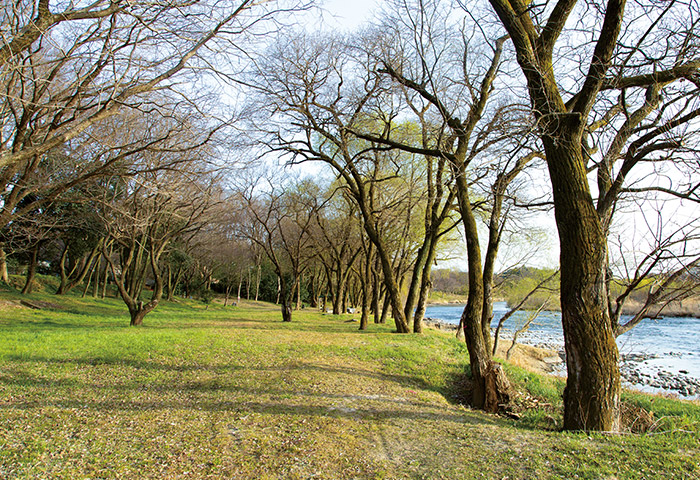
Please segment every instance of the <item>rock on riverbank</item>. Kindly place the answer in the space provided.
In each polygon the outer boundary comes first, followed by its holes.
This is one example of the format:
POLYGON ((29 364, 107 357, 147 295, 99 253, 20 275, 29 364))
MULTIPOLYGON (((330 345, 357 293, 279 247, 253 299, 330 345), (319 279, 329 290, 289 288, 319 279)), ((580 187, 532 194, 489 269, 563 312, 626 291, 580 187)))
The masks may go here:
POLYGON ((644 390, 649 388, 658 390, 674 392, 684 397, 700 397, 700 379, 690 376, 686 370, 680 370, 676 373, 670 372, 662 367, 645 365, 644 362, 660 357, 658 355, 642 354, 628 354, 622 355, 621 368, 621 376, 623 381, 634 387, 644 390))

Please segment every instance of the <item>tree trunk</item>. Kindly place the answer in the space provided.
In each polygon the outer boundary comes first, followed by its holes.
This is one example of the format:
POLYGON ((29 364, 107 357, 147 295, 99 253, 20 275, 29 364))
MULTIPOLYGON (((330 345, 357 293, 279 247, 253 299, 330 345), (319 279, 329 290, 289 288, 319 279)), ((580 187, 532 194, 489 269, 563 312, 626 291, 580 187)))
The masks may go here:
POLYGON ((85 285, 82 293, 81 298, 85 298, 90 288, 94 272, 96 267, 95 262, 91 262, 88 266, 87 274, 86 276, 87 280, 85 283, 85 285))
POLYGON ((248 275, 246 286, 246 296, 247 300, 250 300, 250 291, 251 275, 251 271, 249 267, 248 269, 248 275))
POLYGON ((464 175, 457 175, 458 198, 465 234, 468 258, 468 277, 469 283, 468 300, 461 318, 461 322, 469 354, 472 382, 472 406, 491 412, 497 412, 508 397, 505 378, 500 375, 501 371, 492 361, 491 352, 488 347, 482 326, 482 313, 484 297, 481 253, 479 243, 478 229, 469 198, 468 186, 464 175))
POLYGON ((224 306, 225 308, 228 304, 229 299, 232 286, 229 284, 227 284, 225 291, 225 297, 224 306))
POLYGON ((28 266, 25 284, 21 292, 23 294, 32 294, 33 284, 36 274, 36 270, 38 262, 39 242, 37 242, 31 250, 30 261, 28 266))
POLYGON ((364 268, 361 268, 362 281, 361 284, 361 298, 362 308, 359 330, 367 330, 369 322, 370 304, 371 274, 372 276, 371 267, 372 260, 371 249, 370 247, 366 253, 364 268))
POLYGON ((363 200, 358 202, 363 215, 365 232, 376 248, 384 276, 384 283, 386 290, 386 297, 390 303, 397 333, 410 333, 410 329, 403 311, 400 289, 396 280, 395 273, 391 260, 382 240, 376 228, 373 224, 372 216, 367 210, 367 202, 363 200))
POLYGON ((388 316, 389 310, 390 299, 387 293, 385 291, 382 308, 381 310, 380 321, 379 323, 384 324, 385 324, 388 316))
POLYGON ((60 281, 59 286, 56 292, 57 295, 61 295, 65 293, 65 289, 68 283, 68 276, 66 272, 65 263, 67 258, 69 246, 65 242, 64 247, 59 260, 59 271, 60 281))
POLYGON ((146 311, 144 308, 143 302, 138 302, 135 308, 129 308, 130 316, 130 326, 140 326, 143 324, 143 320, 149 311, 146 311))
POLYGON ((165 278, 166 300, 167 301, 172 301, 174 292, 172 280, 172 268, 170 264, 166 265, 167 272, 165 278))
POLYGON ((336 315, 343 313, 342 306, 342 299, 344 295, 343 287, 342 282, 339 281, 334 288, 332 306, 333 304, 333 314, 336 315))
POLYGON ((259 294, 261 279, 261 265, 259 264, 258 263, 257 268, 256 286, 255 297, 255 301, 257 302, 259 298, 259 294))
POLYGON ((431 275, 432 269, 432 265, 435 259, 437 247, 437 239, 435 239, 430 243, 425 265, 422 271, 420 289, 414 316, 414 333, 422 333, 422 324, 430 291, 432 287, 431 275))
POLYGON ((369 298, 370 296, 368 291, 369 287, 369 283, 365 283, 362 288, 361 297, 361 302, 362 304, 361 309, 360 330, 367 330, 369 322, 369 313, 370 305, 369 298))
POLYGON ((65 265, 68 253, 68 245, 66 245, 59 261, 59 268, 61 280, 58 290, 56 292, 57 295, 62 295, 67 293, 82 282, 88 277, 88 283, 90 283, 89 276, 93 271, 93 261, 99 256, 103 240, 100 240, 93 248, 88 255, 84 255, 71 269, 70 272, 66 272, 65 265))
POLYGON ((372 283, 373 287, 372 292, 372 301, 374 317, 374 323, 376 324, 380 323, 381 316, 380 301, 380 286, 379 275, 377 271, 376 265, 372 270, 372 283))
POLYGON ((564 394, 564 430, 585 430, 616 431, 619 427, 619 409, 620 393, 619 356, 612 324, 607 307, 607 296, 605 270, 607 251, 605 235, 590 194, 580 149, 568 139, 557 143, 548 138, 544 142, 554 194, 555 214, 560 242, 561 287, 560 292, 567 367, 567 383, 564 394))
POLYGON ((99 286, 100 274, 101 260, 101 256, 97 256, 95 263, 95 271, 93 285, 92 297, 95 299, 98 297, 99 286))
POLYGON ((107 263, 105 263, 104 276, 103 274, 102 281, 101 297, 103 300, 106 296, 107 287, 109 275, 108 267, 107 263))
MULTIPOLYGON (((280 277, 278 273, 278 278, 277 295, 276 302, 274 303, 279 304, 280 302, 281 284, 281 282, 280 277)), ((291 315, 290 313, 290 317, 291 319, 291 315)))
POLYGON ((416 322, 417 318, 414 313, 420 294, 420 289, 423 271, 426 267, 426 261, 429 255, 430 245, 432 243, 431 232, 426 232, 426 236, 423 243, 418 250, 413 268, 404 306, 404 314, 407 320, 413 317, 413 333, 422 333, 422 325, 421 323, 422 317, 416 322))
POLYGON ((282 312, 283 322, 291 322, 292 320, 292 308, 291 304, 287 299, 283 299, 282 301, 281 308, 282 312))
POLYGON ((292 322, 292 306, 293 286, 290 286, 284 278, 281 273, 278 273, 278 282, 280 293, 281 307, 283 322, 292 322))
POLYGON ((7 260, 3 242, 0 242, 0 281, 5 283, 9 283, 9 277, 7 265, 7 260))

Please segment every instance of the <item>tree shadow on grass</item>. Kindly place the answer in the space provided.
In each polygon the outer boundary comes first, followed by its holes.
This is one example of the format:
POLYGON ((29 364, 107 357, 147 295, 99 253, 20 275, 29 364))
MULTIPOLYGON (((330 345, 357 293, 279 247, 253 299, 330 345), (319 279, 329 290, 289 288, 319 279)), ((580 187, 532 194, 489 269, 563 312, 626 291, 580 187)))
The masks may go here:
MULTIPOLYGON (((281 368, 274 367, 246 368, 229 365, 218 371, 246 375, 277 373, 281 379, 300 375, 305 376, 317 374, 317 380, 331 375, 362 378, 353 380, 371 386, 376 382, 377 393, 323 390, 305 386, 300 388, 287 386, 279 380, 261 388, 228 384, 222 379, 199 380, 186 376, 178 378, 178 373, 190 371, 186 369, 173 370, 173 378, 164 378, 161 383, 139 383, 138 379, 110 383, 109 375, 95 380, 77 377, 46 378, 46 368, 41 369, 43 375, 33 374, 22 368, 5 368, 0 377, 0 383, 5 390, 26 392, 13 400, 0 403, 0 410, 31 410, 52 407, 62 409, 92 409, 100 411, 196 410, 213 411, 248 411, 272 415, 298 415, 368 419, 391 419, 395 418, 463 423, 495 424, 494 418, 466 411, 446 409, 444 405, 400 394, 407 388, 431 388, 412 376, 394 375, 360 369, 302 363, 281 368), (382 393, 382 386, 389 386, 393 394, 382 393), (154 400, 154 393, 161 397, 154 400)), ((12 361, 16 364, 58 363, 93 364, 80 359, 64 360, 25 359, 12 361)), ((164 365, 135 362, 130 366, 142 369, 162 369, 164 365)), ((124 366, 126 362, 114 360, 114 364, 124 366)), ((210 371, 208 365, 195 368, 210 371)))

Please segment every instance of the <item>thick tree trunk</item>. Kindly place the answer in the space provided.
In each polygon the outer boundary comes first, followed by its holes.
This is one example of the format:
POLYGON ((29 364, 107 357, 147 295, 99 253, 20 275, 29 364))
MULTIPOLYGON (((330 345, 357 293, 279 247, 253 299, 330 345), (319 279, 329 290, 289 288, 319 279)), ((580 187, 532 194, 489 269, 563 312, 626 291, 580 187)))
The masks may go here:
POLYGON ((33 288, 33 284, 36 274, 36 270, 38 262, 39 243, 37 242, 35 246, 31 250, 30 260, 29 264, 27 268, 27 272, 25 284, 21 292, 23 294, 30 294, 33 288))
POLYGON ((0 281, 5 283, 9 283, 9 276, 8 272, 7 263, 6 253, 4 247, 4 243, 0 242, 0 281))
POLYGON ((568 430, 591 430, 614 431, 619 428, 619 411, 620 391, 619 356, 612 324, 607 307, 607 298, 605 265, 607 252, 605 235, 590 194, 580 150, 573 141, 544 141, 551 179, 554 189, 555 214, 560 240, 561 294, 562 319, 567 359, 567 383, 564 394, 564 428, 568 430))
POLYGON ((286 300, 288 299, 283 299, 282 301, 281 308, 283 320, 283 322, 291 322, 292 320, 292 308, 291 303, 286 300))
POLYGON ((369 288, 369 284, 365 284, 362 288, 361 303, 362 301, 360 325, 359 330, 367 330, 369 322, 370 300, 369 288))
MULTIPOLYGON (((570 106, 565 103, 553 72, 552 51, 531 40, 523 27, 530 18, 525 9, 516 16, 507 2, 490 1, 509 33, 517 53, 516 57, 526 78, 530 97, 544 147, 554 196, 554 208, 560 243, 562 325, 564 332, 568 374, 564 397, 564 428, 568 430, 591 430, 614 431, 619 425, 620 380, 617 348, 607 305, 606 272, 606 243, 605 232, 595 207, 588 183, 586 164, 582 152, 582 139, 590 112, 614 55, 625 9, 625 0, 608 1, 606 5, 604 19, 592 58, 581 66, 589 72, 570 106)), ((566 15, 552 13, 544 36, 552 47, 566 21, 566 15)))
POLYGON ((130 326, 141 326, 145 317, 148 312, 144 310, 143 306, 143 302, 139 302, 135 309, 129 308, 131 320, 130 318, 130 326))
POLYGON ((342 299, 344 295, 344 285, 340 279, 332 289, 332 306, 333 314, 336 315, 343 313, 342 308, 342 299))

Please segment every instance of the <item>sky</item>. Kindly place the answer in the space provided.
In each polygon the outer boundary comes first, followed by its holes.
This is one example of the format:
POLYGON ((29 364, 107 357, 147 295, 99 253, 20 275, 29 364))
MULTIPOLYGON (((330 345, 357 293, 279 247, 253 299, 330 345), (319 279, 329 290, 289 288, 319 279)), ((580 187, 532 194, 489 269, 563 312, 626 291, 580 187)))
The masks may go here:
POLYGON ((333 28, 337 28, 345 30, 352 30, 356 28, 373 17, 378 9, 379 4, 379 0, 326 0, 321 2, 321 8, 326 11, 323 15, 324 23, 333 28))

